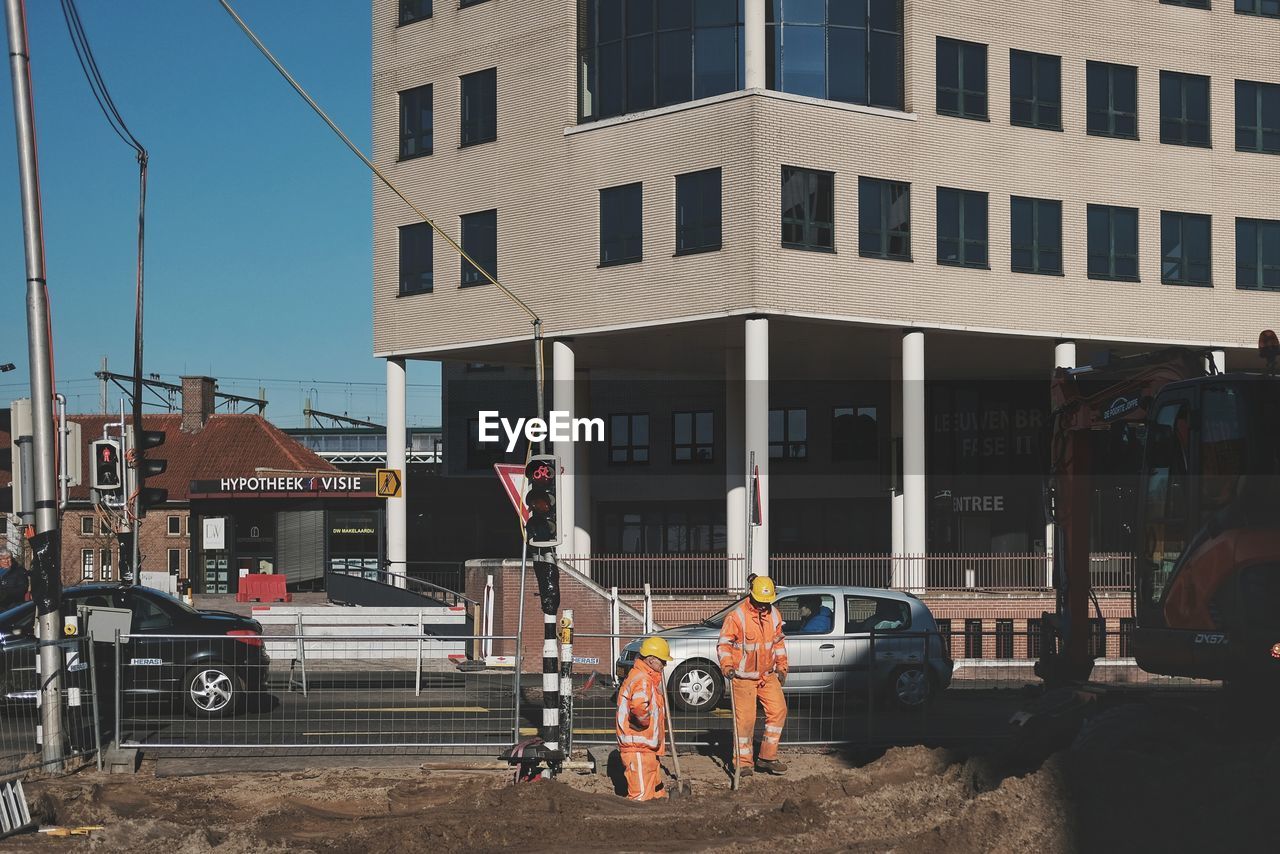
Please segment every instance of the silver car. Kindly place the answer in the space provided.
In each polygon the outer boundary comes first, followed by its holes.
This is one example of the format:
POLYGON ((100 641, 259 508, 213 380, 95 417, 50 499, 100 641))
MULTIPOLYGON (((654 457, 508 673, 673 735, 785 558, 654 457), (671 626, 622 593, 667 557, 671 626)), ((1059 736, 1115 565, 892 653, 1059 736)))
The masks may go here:
MULTIPOLYGON (((854 699, 882 692, 894 703, 909 708, 922 706, 951 683, 952 660, 928 606, 912 594, 881 589, 846 586, 805 586, 781 588, 774 604, 781 613, 789 660, 789 672, 783 693, 797 695, 839 692, 854 699)), ((668 641, 673 659, 665 670, 672 703, 685 711, 706 712, 719 704, 725 692, 716 649, 722 623, 737 602, 699 623, 661 631, 657 634, 668 641)), ((624 678, 638 654, 640 639, 625 646, 615 666, 618 679, 624 678)))

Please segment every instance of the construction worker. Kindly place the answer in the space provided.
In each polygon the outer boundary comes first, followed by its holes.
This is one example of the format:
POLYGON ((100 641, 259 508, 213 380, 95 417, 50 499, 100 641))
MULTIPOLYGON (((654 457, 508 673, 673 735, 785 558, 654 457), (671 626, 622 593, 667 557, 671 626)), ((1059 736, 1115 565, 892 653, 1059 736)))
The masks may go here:
POLYGON ((787 767, 777 759, 778 746, 788 709, 781 689, 787 677, 788 663, 781 616, 772 604, 777 597, 776 585, 769 577, 759 576, 752 579, 749 598, 728 614, 723 623, 717 647, 720 667, 732 694, 735 713, 736 761, 740 777, 752 774, 752 741, 755 727, 757 698, 765 709, 765 728, 758 759, 754 764, 755 770, 776 774, 783 774, 787 767))
POLYGON ((629 799, 640 801, 669 797, 663 782, 659 757, 665 754, 667 715, 663 685, 665 664, 672 659, 666 639, 654 636, 643 640, 634 665, 618 692, 616 727, 620 755, 624 766, 629 799))

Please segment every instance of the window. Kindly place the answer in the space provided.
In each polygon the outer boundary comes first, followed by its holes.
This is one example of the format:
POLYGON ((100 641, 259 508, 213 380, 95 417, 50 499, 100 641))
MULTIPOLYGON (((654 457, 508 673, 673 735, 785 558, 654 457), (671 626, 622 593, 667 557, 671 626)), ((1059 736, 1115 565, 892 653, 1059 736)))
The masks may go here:
POLYGON ((480 3, 485 2, 485 0, 459 0, 458 6, 461 10, 461 8, 465 8, 476 5, 480 3))
POLYGON ((1166 284, 1211 285, 1211 218, 1206 215, 1161 211, 1161 281, 1166 284))
POLYGON ((769 411, 769 459, 800 460, 807 458, 807 409, 778 409, 769 411))
POLYGON ((695 462, 700 463, 711 462, 714 458, 714 414, 710 411, 699 411, 695 412, 673 412, 673 461, 677 463, 695 462))
POLYGON ((983 621, 979 619, 965 619, 964 649, 966 658, 983 658, 983 621))
POLYGON ((947 658, 951 658, 951 648, 952 622, 950 618, 942 618, 935 621, 937 626, 939 635, 942 639, 944 652, 947 658))
POLYGON ((721 189, 721 169, 716 168, 676 176, 676 255, 718 250, 721 246, 722 196, 721 189))
POLYGON ((91 581, 94 577, 94 549, 81 549, 82 579, 91 581))
POLYGON ((734 91, 740 87, 743 75, 741 10, 736 0, 635 0, 625 3, 614 0, 579 0, 579 113, 582 121, 591 121, 734 91))
POLYGON ((1010 119, 1012 125, 1052 130, 1062 130, 1061 111, 1061 60, 1060 56, 1011 50, 1010 55, 1010 119))
POLYGON ((1122 658, 1132 657, 1133 653, 1132 648, 1132 637, 1134 629, 1134 618, 1130 617, 1121 617, 1119 623, 1119 656, 1122 658))
POLYGON ((80 530, 82 535, 93 535, 93 525, 94 517, 86 515, 81 517, 80 523, 80 530))
POLYGON ((1254 82, 1237 80, 1235 85, 1236 103, 1236 150, 1280 154, 1280 84, 1254 82))
POLYGON ((1014 636, 1012 619, 996 619, 995 624, 995 658, 1000 659, 1012 659, 1014 655, 1014 636))
POLYGON ((399 245, 399 296, 428 293, 433 291, 433 228, 425 222, 398 227, 399 245))
POLYGON ((176 574, 180 572, 181 566, 181 549, 167 549, 168 571, 172 574, 176 574))
POLYGON ((460 147, 496 140, 496 67, 460 76, 461 112, 460 147))
POLYGON ((167 524, 167 536, 181 536, 181 517, 176 515, 169 515, 166 520, 167 524))
POLYGON ((911 261, 910 233, 910 184, 863 177, 859 177, 859 252, 861 256, 911 261))
POLYGON ((785 247, 807 249, 834 249, 833 205, 834 173, 783 166, 782 171, 782 243, 785 247))
POLYGON ((937 192, 937 260, 939 264, 979 268, 988 268, 988 231, 987 216, 988 198, 986 193, 938 187, 937 192))
POLYGON ((986 120, 988 116, 987 77, 987 45, 938 37, 936 47, 937 113, 971 119, 986 120))
POLYGON ((111 549, 100 549, 101 569, 101 580, 108 581, 112 579, 113 573, 113 555, 111 549))
MULTIPOLYGON (((497 278, 496 260, 497 250, 497 210, 490 210, 461 216, 461 246, 485 270, 494 278, 497 278)), ((463 287, 485 284, 488 280, 483 276, 482 272, 464 258, 461 262, 461 283, 463 287)))
POLYGON ((628 185, 600 190, 600 267, 640 261, 643 255, 642 222, 642 183, 628 185))
POLYGON ((1014 196, 1011 200, 1011 269, 1017 272, 1051 275, 1063 274, 1062 255, 1062 203, 1057 200, 1040 199, 1014 196))
POLYGON ((847 0, 789 0, 766 4, 766 86, 770 89, 814 97, 901 110, 903 102, 902 0, 874 0, 854 3, 847 0))
POLYGON ((1090 61, 1087 64, 1086 84, 1087 110, 1087 132, 1092 135, 1137 139, 1137 67, 1090 61))
POLYGON ((879 450, 878 417, 877 407, 872 406, 840 406, 832 409, 832 461, 874 461, 878 459, 879 450))
POLYGON ((1039 659, 1041 652, 1041 643, 1042 621, 1039 617, 1026 620, 1027 630, 1027 650, 1026 657, 1029 659, 1039 659))
POLYGON ((1206 9, 1210 9, 1210 0, 1160 0, 1161 4, 1180 6, 1189 8, 1206 9))
POLYGON ((429 19, 432 15, 432 0, 400 0, 398 22, 400 26, 406 25, 420 20, 429 19))
POLYGON ((1087 230, 1088 278, 1138 281, 1138 209, 1103 205, 1087 205, 1087 230))
POLYGON ((129 598, 129 606, 132 612, 132 631, 151 631, 162 630, 172 625, 172 619, 158 604, 143 596, 135 594, 129 598))
POLYGON ((400 136, 399 159, 404 160, 432 154, 433 149, 433 106, 432 85, 427 85, 404 91, 399 94, 400 104, 400 136))
POLYGON ((1242 14, 1269 17, 1280 17, 1280 0, 1235 0, 1235 13, 1242 14))
POLYGON ((864 596, 845 596, 846 618, 846 634, 905 630, 910 628, 910 611, 907 603, 896 600, 876 598, 864 596))
POLYGON ((1209 76, 1160 71, 1160 139, 1161 143, 1202 147, 1210 147, 1209 112, 1209 76))
POLYGON ((834 596, 826 594, 812 594, 779 598, 775 603, 783 622, 783 633, 788 637, 795 635, 822 635, 831 634, 834 630, 834 596))
POLYGON ((611 414, 609 421, 609 430, 610 463, 625 464, 649 463, 649 415, 643 414, 611 414))
POLYGON ((1236 223, 1237 270, 1236 277, 1237 288, 1246 289, 1280 290, 1280 220, 1265 220, 1237 218, 1236 223))
POLYGON ((1138 571, 1148 576, 1138 587, 1150 605, 1159 605, 1190 534, 1187 506, 1190 493, 1187 466, 1191 451, 1187 439, 1190 429, 1190 400, 1174 399, 1159 408, 1147 432, 1147 481, 1145 493, 1145 530, 1139 538, 1144 547, 1139 559, 1138 571))
POLYGON ((1105 618, 1089 618, 1089 655, 1096 658, 1106 658, 1106 645, 1107 631, 1105 618))

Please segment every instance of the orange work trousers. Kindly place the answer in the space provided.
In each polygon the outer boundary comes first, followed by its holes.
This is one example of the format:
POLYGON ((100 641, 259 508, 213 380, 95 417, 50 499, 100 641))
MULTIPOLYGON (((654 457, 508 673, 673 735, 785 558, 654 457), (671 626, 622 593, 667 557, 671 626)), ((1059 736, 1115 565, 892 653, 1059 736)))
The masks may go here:
POLYGON ((737 763, 740 768, 753 765, 752 744, 755 728, 757 699, 764 708, 765 724, 759 755, 762 760, 776 760, 780 738, 787 715, 787 707, 781 687, 775 674, 770 674, 762 680, 734 678, 732 684, 737 744, 737 763))
POLYGON ((629 751, 619 753, 624 766, 629 799, 640 801, 667 798, 668 794, 662 782, 662 773, 658 755, 650 751, 629 751))

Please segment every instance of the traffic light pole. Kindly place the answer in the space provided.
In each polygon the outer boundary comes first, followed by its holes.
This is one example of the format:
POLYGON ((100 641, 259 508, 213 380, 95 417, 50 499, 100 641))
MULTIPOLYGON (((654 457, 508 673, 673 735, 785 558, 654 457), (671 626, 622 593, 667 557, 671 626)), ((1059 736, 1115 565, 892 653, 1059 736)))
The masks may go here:
POLYGON ((61 581, 56 484, 50 332, 43 246, 42 220, 25 15, 23 0, 5 0, 21 191, 26 267, 27 318, 33 437, 35 534, 32 540, 32 597, 36 604, 38 619, 42 759, 46 767, 58 765, 64 756, 61 709, 61 651, 55 644, 61 635, 61 581))

